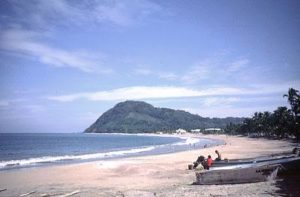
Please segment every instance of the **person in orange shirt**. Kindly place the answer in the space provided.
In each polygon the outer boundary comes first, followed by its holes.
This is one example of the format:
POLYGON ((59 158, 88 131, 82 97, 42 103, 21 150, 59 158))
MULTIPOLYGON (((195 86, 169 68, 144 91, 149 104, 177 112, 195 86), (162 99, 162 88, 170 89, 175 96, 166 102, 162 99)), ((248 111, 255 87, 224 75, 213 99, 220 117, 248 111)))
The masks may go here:
POLYGON ((212 165, 213 161, 210 155, 208 155, 208 158, 206 163, 207 165, 207 170, 209 170, 209 169, 212 165))

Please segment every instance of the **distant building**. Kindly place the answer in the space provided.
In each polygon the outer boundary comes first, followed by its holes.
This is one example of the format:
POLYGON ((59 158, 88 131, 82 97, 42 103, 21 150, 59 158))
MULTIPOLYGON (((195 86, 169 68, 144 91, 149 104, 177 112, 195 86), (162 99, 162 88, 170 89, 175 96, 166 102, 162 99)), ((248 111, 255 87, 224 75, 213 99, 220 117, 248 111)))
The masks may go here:
POLYGON ((188 132, 186 131, 187 130, 181 129, 180 128, 176 130, 176 133, 179 134, 186 134, 188 132))
POLYGON ((200 133, 201 131, 201 129, 192 129, 191 132, 194 133, 200 133))
POLYGON ((206 127, 205 132, 220 132, 223 130, 220 128, 207 128, 206 127))

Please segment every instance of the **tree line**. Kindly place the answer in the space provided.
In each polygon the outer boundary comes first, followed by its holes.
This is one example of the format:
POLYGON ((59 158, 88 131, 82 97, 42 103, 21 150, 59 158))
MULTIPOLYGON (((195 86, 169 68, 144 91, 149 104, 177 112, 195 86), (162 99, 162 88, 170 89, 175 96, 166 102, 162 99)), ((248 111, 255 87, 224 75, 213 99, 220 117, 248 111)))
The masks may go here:
POLYGON ((298 141, 300 141, 300 95, 298 90, 291 88, 288 90, 288 94, 282 96, 286 97, 290 105, 290 108, 284 107, 279 107, 272 112, 264 111, 266 112, 255 112, 251 118, 245 118, 241 124, 236 124, 230 123, 225 127, 224 132, 228 134, 239 134, 251 136, 256 137, 268 137, 281 138, 279 139, 286 138, 294 138, 298 141))

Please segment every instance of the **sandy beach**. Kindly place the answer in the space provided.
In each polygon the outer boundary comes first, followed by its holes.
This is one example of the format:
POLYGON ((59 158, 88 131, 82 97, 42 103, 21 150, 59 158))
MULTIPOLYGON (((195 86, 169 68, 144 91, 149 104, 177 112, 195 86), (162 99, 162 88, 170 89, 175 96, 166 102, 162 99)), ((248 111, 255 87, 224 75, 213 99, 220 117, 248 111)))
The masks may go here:
POLYGON ((0 171, 0 189, 7 189, 4 191, 0 192, 0 196, 42 196, 128 196, 242 196, 272 196, 279 189, 274 182, 265 182, 248 184, 228 185, 218 185, 207 186, 191 185, 195 180, 195 175, 193 171, 187 170, 187 164, 194 162, 199 155, 217 157, 214 153, 216 148, 222 153, 222 157, 230 159, 252 157, 292 150, 293 143, 285 141, 249 138, 243 137, 220 135, 206 135, 202 137, 224 140, 226 144, 220 146, 169 154, 121 159, 117 159, 108 161, 100 161, 77 164, 33 168, 4 171, 0 171))

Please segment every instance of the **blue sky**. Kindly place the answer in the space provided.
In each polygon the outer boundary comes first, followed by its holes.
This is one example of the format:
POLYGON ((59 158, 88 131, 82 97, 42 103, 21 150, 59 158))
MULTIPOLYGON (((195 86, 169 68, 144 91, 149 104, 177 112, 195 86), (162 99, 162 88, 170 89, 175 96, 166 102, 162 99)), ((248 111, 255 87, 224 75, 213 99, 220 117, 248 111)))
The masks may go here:
POLYGON ((0 132, 81 132, 95 121, 100 115, 120 101, 129 100, 143 100, 157 107, 166 107, 184 110, 207 117, 225 117, 229 116, 240 117, 250 116, 256 111, 272 111, 279 106, 289 105, 282 95, 286 93, 289 87, 300 89, 300 1, 294 1, 191 1, 181 1, 177 0, 167 1, 144 0, 100 1, 54 0, 50 1, 34 0, 21 1, 13 0, 1 0, 0 8, 0 132))

